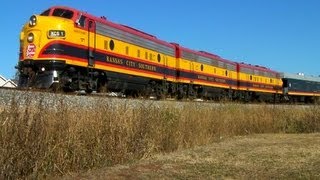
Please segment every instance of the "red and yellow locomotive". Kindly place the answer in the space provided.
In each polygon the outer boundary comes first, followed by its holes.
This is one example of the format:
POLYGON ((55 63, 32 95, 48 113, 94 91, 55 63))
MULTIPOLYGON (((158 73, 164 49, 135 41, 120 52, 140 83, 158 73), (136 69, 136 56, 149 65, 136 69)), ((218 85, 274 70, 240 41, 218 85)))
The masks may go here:
POLYGON ((147 84, 155 86, 161 81, 174 82, 176 74, 175 66, 176 62, 175 51, 175 46, 160 40, 153 36, 123 25, 113 23, 103 18, 98 18, 88 14, 71 8, 63 7, 53 7, 36 16, 31 16, 29 23, 24 26, 20 38, 21 43, 19 69, 21 73, 19 87, 30 86, 41 88, 48 88, 53 87, 71 91, 80 90, 84 90, 88 92, 106 89, 108 84, 108 89, 114 91, 125 90, 129 92, 146 89, 147 84))
POLYGON ((224 98, 250 100, 256 99, 275 100, 283 97, 282 81, 280 73, 263 67, 229 61, 209 52, 191 50, 175 43, 171 43, 158 39, 154 36, 130 27, 112 22, 103 17, 97 17, 76 9, 59 6, 50 8, 39 15, 30 16, 29 22, 25 24, 20 35, 20 59, 17 67, 20 73, 19 80, 19 87, 28 87, 62 89, 66 91, 76 91, 83 90, 89 93, 93 91, 101 92, 108 91, 122 92, 128 95, 154 95, 159 98, 168 96, 178 98, 198 98, 219 99, 224 98))

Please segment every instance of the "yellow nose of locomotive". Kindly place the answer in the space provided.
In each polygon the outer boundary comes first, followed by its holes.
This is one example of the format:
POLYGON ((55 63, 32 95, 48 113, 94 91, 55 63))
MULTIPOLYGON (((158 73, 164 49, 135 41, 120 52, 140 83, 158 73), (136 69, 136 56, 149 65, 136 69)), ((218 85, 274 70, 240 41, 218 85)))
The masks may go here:
POLYGON ((66 30, 68 27, 74 25, 72 21, 57 17, 51 16, 32 15, 29 19, 28 23, 26 23, 20 35, 20 44, 21 42, 20 49, 20 60, 27 59, 35 59, 42 60, 39 58, 39 54, 44 46, 54 40, 61 39, 66 39, 66 30))
POLYGON ((39 27, 37 26, 39 17, 35 15, 32 15, 30 18, 28 23, 24 26, 22 31, 20 34, 20 60, 28 59, 32 59, 37 57, 37 53, 39 53, 39 49, 41 45, 40 43, 41 33, 41 27, 39 27))
POLYGON ((17 68, 20 72, 19 79, 19 87, 34 87, 47 88, 57 81, 58 74, 65 65, 65 58, 57 57, 57 53, 64 53, 64 49, 60 47, 59 43, 53 47, 48 47, 55 42, 64 42, 66 39, 66 34, 71 34, 67 32, 74 27, 73 12, 74 11, 56 7, 58 8, 51 8, 40 14, 30 16, 28 20, 23 27, 20 33, 20 37, 19 62, 17 68))

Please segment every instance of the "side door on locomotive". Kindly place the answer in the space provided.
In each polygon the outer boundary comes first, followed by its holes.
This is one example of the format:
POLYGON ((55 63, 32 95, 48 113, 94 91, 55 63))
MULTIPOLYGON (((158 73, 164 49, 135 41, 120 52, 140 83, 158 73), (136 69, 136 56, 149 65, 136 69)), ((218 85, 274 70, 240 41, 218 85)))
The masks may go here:
POLYGON ((76 23, 79 27, 84 28, 87 32, 87 39, 84 39, 84 41, 87 41, 87 53, 88 67, 92 68, 95 64, 95 60, 96 42, 96 24, 94 20, 82 14, 80 14, 80 16, 76 23))

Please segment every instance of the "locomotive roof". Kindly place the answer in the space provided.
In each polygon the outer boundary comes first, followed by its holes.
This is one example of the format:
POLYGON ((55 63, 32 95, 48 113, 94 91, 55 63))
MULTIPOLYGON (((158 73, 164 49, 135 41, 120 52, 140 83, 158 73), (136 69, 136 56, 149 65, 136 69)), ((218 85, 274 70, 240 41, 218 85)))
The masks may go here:
MULTIPOLYGON (((133 34, 138 36, 155 42, 166 46, 174 48, 174 47, 175 46, 170 43, 159 39, 155 36, 142 31, 129 26, 124 25, 120 24, 110 21, 104 16, 99 17, 83 11, 76 9, 64 6, 52 6, 54 7, 50 7, 50 9, 55 8, 59 8, 73 11, 74 12, 79 16, 81 14, 86 16, 87 17, 103 24, 105 24, 120 30, 133 34)), ((75 17, 75 19, 79 17, 75 17)))
POLYGON ((257 70, 265 72, 276 73, 276 74, 280 72, 275 71, 263 66, 248 64, 242 62, 240 63, 239 64, 240 68, 243 67, 255 70, 257 70))
POLYGON ((235 66, 236 62, 232 61, 222 58, 219 56, 218 55, 203 51, 198 51, 187 48, 179 45, 180 49, 187 52, 195 54, 201 56, 213 59, 220 61, 222 61, 226 63, 234 64, 235 66))

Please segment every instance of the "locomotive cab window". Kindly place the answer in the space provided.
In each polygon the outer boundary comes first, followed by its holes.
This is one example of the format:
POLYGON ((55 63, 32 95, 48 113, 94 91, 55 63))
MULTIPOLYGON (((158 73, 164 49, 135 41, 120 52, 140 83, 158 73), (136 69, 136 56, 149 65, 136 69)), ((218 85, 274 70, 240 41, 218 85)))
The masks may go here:
POLYGON ((74 13, 72 13, 74 12, 69 10, 63 9, 57 8, 59 9, 54 9, 53 14, 52 12, 52 16, 60 17, 68 19, 72 19, 74 13))
POLYGON ((79 26, 84 27, 85 27, 86 17, 81 15, 77 23, 79 26))

